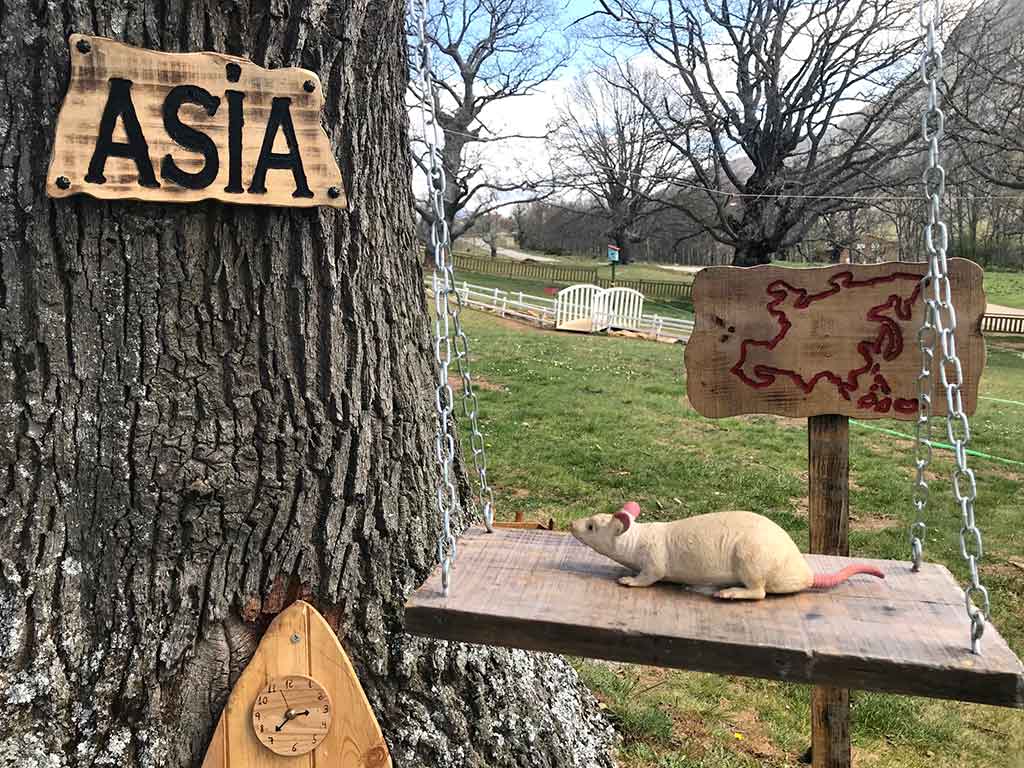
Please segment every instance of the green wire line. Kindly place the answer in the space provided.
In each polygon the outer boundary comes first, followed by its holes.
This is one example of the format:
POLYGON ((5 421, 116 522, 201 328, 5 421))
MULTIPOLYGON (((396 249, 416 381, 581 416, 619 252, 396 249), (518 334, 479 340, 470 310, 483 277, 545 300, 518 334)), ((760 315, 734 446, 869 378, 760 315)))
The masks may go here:
MULTIPOLYGON (((914 436, 894 430, 886 428, 874 426, 851 418, 849 422, 861 427, 873 431, 884 433, 893 436, 914 440, 914 436)), ((969 455, 984 459, 992 460, 1008 464, 1024 467, 1024 462, 996 456, 967 448, 966 453, 969 455)), ((952 451, 955 450, 953 445, 932 440, 930 442, 932 446, 952 451)))
POLYGON ((979 395, 978 398, 981 399, 1005 404, 1009 404, 1024 407, 1024 402, 1006 399, 984 396, 979 395))

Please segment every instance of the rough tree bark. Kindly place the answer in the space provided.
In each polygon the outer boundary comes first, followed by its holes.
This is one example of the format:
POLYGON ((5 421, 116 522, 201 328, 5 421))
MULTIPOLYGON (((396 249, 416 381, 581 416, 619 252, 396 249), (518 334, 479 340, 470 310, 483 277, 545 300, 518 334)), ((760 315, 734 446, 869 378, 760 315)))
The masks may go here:
POLYGON ((198 765, 225 699, 273 613, 301 594, 331 618, 356 665, 399 766, 607 766, 608 730, 571 668, 558 658, 418 640, 402 634, 403 597, 432 567, 434 542, 430 347, 409 195, 403 3, 395 0, 180 2, 176 0, 103 0, 44 3, 14 0, 0 4, 2 74, 0 112, 0 711, 0 764, 30 768, 93 766, 180 768, 198 765), (301 65, 320 72, 327 96, 326 122, 345 174, 350 212, 279 210, 209 204, 186 206, 48 199, 42 192, 56 115, 68 78, 67 33, 101 34, 162 51, 215 50, 246 56, 265 66, 301 65))

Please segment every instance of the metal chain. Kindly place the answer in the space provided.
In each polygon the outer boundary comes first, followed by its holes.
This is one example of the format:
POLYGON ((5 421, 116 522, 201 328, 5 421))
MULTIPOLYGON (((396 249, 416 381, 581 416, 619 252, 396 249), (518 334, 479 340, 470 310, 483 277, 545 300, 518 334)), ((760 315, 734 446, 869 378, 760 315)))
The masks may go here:
POLYGON ((441 527, 437 545, 438 558, 442 568, 442 585, 445 596, 449 592, 451 568, 456 555, 456 542, 451 526, 451 514, 458 506, 459 501, 454 479, 455 443, 452 418, 454 396, 449 383, 449 367, 454 358, 463 386, 463 412, 470 421, 472 454, 479 481, 479 497, 483 519, 488 531, 493 530, 493 493, 488 483, 484 439, 478 423, 479 406, 470 375, 468 339, 461 326, 462 297, 457 290, 451 255, 450 233, 444 213, 446 184, 436 110, 436 87, 433 80, 431 48, 426 30, 429 0, 411 0, 416 29, 416 48, 414 57, 421 95, 420 110, 424 140, 427 146, 429 198, 433 218, 430 233, 434 262, 433 282, 435 311, 435 334, 434 355, 439 377, 435 393, 435 405, 438 419, 435 452, 441 475, 435 497, 441 527))
POLYGON ((925 301, 924 321, 917 334, 922 358, 922 368, 917 378, 918 414, 915 429, 915 454, 916 480, 913 495, 913 503, 915 510, 915 521, 911 526, 909 534, 912 557, 912 571, 919 571, 923 556, 923 544, 927 530, 924 518, 929 496, 929 489, 926 472, 932 458, 931 427, 931 400, 933 392, 932 367, 936 339, 934 319, 937 309, 932 301, 923 290, 925 301))
POLYGON ((922 369, 918 379, 919 410, 915 461, 918 473, 913 500, 919 516, 910 531, 915 570, 919 567, 925 526, 920 519, 927 503, 928 487, 923 474, 931 458, 930 425, 931 399, 933 393, 932 366, 936 344, 941 352, 939 372, 947 403, 946 428, 948 441, 954 448, 956 465, 952 474, 953 492, 961 514, 960 549, 969 569, 971 582, 965 592, 965 605, 971 624, 971 652, 980 653, 980 641, 990 614, 989 593, 980 582, 978 564, 983 555, 982 535, 975 523, 974 503, 977 496, 975 474, 967 465, 967 447, 970 441, 970 428, 962 398, 963 373, 956 346, 957 317, 953 303, 947 263, 948 231, 942 219, 941 203, 945 188, 945 170, 941 163, 939 143, 944 133, 944 114, 939 105, 938 85, 942 77, 943 61, 937 29, 941 22, 943 0, 919 0, 919 22, 925 33, 926 48, 921 60, 921 77, 927 89, 927 105, 922 115, 922 136, 927 147, 928 163, 923 175, 923 183, 928 202, 928 219, 923 233, 929 260, 929 270, 923 282, 925 301, 925 318, 918 336, 922 354, 922 369))

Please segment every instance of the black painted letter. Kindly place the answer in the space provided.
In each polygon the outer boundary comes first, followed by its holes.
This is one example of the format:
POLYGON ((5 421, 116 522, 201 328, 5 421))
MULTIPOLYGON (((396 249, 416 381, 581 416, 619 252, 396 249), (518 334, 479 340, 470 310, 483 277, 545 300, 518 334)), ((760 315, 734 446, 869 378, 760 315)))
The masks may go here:
POLYGON ((290 111, 290 97, 275 97, 272 101, 272 106, 256 168, 248 192, 261 194, 266 192, 265 180, 268 169, 291 170, 295 181, 296 189, 293 193, 292 197, 314 197, 307 184, 290 111), (283 130, 288 147, 288 153, 276 153, 272 151, 276 136, 279 129, 283 130))
POLYGON ((85 180, 90 183, 101 184, 105 183, 106 179, 103 173, 107 159, 112 156, 134 160, 137 169, 139 185, 147 187, 159 188, 148 152, 148 146, 144 136, 131 99, 132 81, 120 78, 111 78, 109 82, 109 94, 100 122, 99 133, 85 180), (113 141, 113 131, 120 116, 128 141, 125 143, 113 141))
POLYGON ((244 93, 239 91, 227 90, 226 95, 228 102, 228 139, 229 173, 228 185, 224 188, 224 192, 235 193, 244 193, 241 179, 242 171, 242 131, 244 123, 243 109, 244 93))
POLYGON ((188 172, 180 169, 168 152, 161 161, 161 176, 187 189, 199 190, 209 186, 217 177, 219 170, 219 159, 216 144, 208 135, 182 123, 178 113, 183 103, 196 104, 204 108, 209 117, 215 116, 221 100, 202 88, 191 85, 181 85, 172 89, 168 94, 163 105, 163 121, 165 129, 170 138, 183 147, 196 151, 203 155, 205 161, 202 169, 197 172, 188 172))

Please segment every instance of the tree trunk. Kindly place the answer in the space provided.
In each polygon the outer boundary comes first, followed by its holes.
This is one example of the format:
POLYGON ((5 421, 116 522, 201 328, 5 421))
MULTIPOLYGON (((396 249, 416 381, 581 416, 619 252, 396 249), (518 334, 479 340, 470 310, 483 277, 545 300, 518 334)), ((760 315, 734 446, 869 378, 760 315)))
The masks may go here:
POLYGON ((619 248, 619 265, 626 265, 633 262, 632 247, 632 243, 623 231, 613 231, 608 234, 608 238, 619 248))
POLYGON ((413 639, 402 633, 404 597, 433 567, 435 534, 431 347, 411 209, 404 92, 406 73, 403 4, 398 0, 205 4, 110 0, 42 4, 13 0, 0 5, 3 100, 0 106, 0 666, 0 763, 25 768, 96 766, 183 768, 198 766, 223 703, 272 615, 297 596, 306 597, 331 619, 355 664, 399 766, 608 766, 609 731, 569 665, 557 657, 413 639), (325 120, 345 176, 351 211, 286 210, 216 204, 164 205, 47 198, 43 190, 55 119, 70 74, 65 36, 75 30, 169 51, 219 50, 272 66, 303 65, 321 74, 327 97, 325 120))
POLYGON ((430 240, 429 227, 428 225, 426 239, 422 241, 423 253, 423 268, 424 272, 432 272, 437 265, 434 248, 430 240))
POLYGON ((732 265, 743 267, 755 266, 761 264, 770 264, 773 251, 767 244, 761 241, 743 241, 735 245, 732 265))

